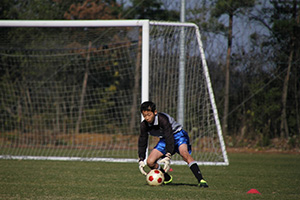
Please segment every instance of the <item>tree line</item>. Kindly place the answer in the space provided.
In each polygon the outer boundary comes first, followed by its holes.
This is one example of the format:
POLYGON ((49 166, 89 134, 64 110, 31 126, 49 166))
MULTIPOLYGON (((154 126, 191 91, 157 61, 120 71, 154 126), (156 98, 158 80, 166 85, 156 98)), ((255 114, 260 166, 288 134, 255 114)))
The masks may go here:
MULTIPOLYGON (((186 14, 186 21, 195 23, 200 27, 209 68, 224 135, 232 140, 232 146, 246 145, 245 141, 252 140, 261 146, 267 146, 271 144, 272 139, 279 138, 287 140, 292 148, 300 144, 300 62, 299 58, 300 48, 300 21, 300 0, 248 0, 242 1, 226 0, 203 1, 194 1, 196 6, 187 7, 186 14), (246 29, 248 35, 239 35, 237 30, 241 30, 242 28, 246 29)), ((0 19, 52 20, 63 19, 71 20, 108 19, 141 19, 179 21, 180 8, 172 6, 168 9, 162 0, 145 1, 137 0, 120 1, 114 0, 46 0, 42 2, 35 0, 3 0, 0 4, 0 19)))

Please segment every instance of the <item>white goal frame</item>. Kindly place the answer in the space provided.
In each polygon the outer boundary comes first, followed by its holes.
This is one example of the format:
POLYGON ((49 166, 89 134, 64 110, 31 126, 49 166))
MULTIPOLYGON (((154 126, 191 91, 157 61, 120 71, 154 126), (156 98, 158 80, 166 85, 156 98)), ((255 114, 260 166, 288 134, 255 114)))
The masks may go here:
MULTIPOLYGON (((53 21, 47 20, 0 20, 0 27, 120 27, 137 26, 142 27, 142 57, 141 80, 142 78, 141 87, 141 98, 142 102, 149 100, 149 29, 150 25, 179 26, 194 27, 196 30, 197 41, 199 45, 199 50, 201 55, 202 65, 204 72, 205 76, 212 108, 218 136, 224 160, 224 162, 198 162, 198 164, 203 165, 219 165, 223 166, 229 165, 229 163, 219 118, 214 96, 207 65, 199 28, 196 24, 192 23, 170 22, 164 22, 145 20, 57 20, 53 21)), ((0 159, 19 159, 42 160, 67 160, 94 161, 117 162, 137 162, 137 159, 127 159, 105 158, 91 158, 69 157, 59 157, 27 156, 16 156, 0 155, 0 159)), ((181 165, 186 164, 184 161, 172 161, 172 164, 181 165)))

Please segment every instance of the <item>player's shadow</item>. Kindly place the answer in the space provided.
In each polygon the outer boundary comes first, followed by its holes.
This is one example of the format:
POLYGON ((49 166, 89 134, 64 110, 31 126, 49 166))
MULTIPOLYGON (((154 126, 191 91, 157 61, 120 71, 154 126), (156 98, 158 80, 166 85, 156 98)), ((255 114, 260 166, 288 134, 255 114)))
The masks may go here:
POLYGON ((198 185, 197 184, 193 184, 181 183, 171 183, 164 186, 185 186, 198 187, 198 185))

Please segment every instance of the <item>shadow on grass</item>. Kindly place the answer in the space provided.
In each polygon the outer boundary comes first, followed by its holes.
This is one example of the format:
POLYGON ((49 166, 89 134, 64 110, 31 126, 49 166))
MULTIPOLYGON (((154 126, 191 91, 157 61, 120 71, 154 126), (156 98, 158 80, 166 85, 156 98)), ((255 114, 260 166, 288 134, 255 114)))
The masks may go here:
POLYGON ((198 187, 198 185, 197 184, 193 184, 179 183, 171 183, 163 186, 185 186, 198 187))

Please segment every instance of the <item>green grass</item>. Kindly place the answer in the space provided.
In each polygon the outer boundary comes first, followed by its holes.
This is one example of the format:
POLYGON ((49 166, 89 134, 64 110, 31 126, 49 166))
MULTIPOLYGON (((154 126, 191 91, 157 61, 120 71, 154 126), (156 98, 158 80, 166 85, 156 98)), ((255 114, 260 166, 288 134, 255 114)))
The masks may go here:
POLYGON ((153 187, 146 184, 145 177, 139 173, 138 167, 138 163, 129 163, 82 162, 60 161, 5 160, 0 160, 0 199, 109 199, 212 199, 216 200, 233 199, 284 199, 293 200, 300 199, 300 155, 278 154, 229 154, 230 166, 200 166, 201 170, 209 184, 209 188, 200 188, 196 187, 196 180, 187 166, 172 166, 174 180, 172 185, 153 187), (256 189, 262 194, 246 194, 252 188, 256 189))

